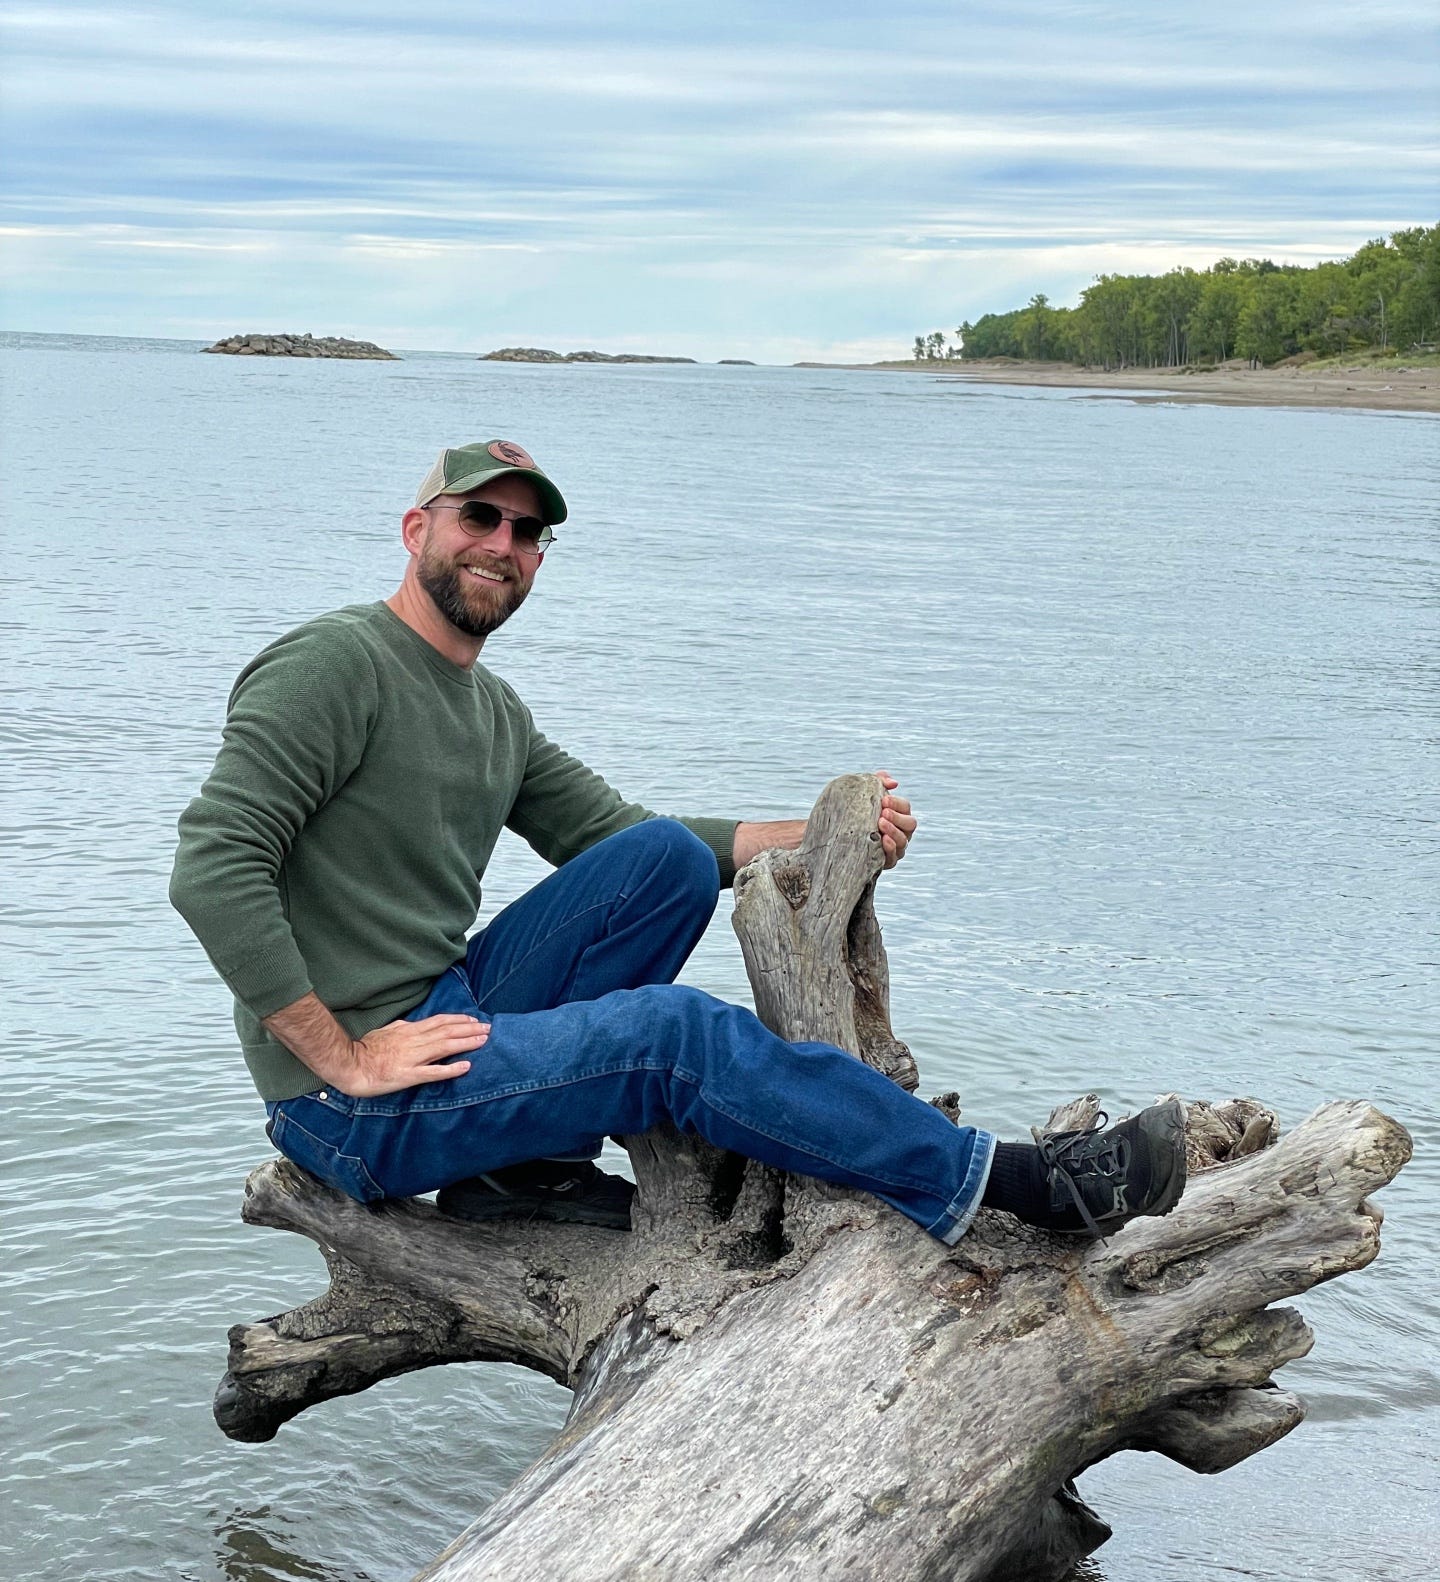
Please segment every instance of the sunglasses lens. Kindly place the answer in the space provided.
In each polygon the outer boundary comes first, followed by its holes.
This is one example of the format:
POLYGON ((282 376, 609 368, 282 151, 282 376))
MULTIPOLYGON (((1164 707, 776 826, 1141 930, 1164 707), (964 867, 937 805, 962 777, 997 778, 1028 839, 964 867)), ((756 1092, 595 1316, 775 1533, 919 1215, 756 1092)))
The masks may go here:
POLYGON ((459 512, 459 520, 466 529, 477 534, 487 534, 496 530, 502 521, 501 511, 495 505, 481 501, 468 501, 459 512))
POLYGON ((519 547, 532 552, 537 552, 547 546, 553 537, 548 526, 537 518, 529 517, 521 517, 513 520, 512 531, 514 540, 519 547))

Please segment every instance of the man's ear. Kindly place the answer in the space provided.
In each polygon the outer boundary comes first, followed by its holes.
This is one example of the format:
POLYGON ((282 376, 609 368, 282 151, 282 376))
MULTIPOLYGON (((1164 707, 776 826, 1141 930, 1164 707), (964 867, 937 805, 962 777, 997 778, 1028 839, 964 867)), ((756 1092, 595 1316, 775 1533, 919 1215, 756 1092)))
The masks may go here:
POLYGON ((424 511, 418 507, 412 507, 405 512, 402 518, 402 540, 407 551, 413 556, 418 556, 421 550, 428 519, 424 511))

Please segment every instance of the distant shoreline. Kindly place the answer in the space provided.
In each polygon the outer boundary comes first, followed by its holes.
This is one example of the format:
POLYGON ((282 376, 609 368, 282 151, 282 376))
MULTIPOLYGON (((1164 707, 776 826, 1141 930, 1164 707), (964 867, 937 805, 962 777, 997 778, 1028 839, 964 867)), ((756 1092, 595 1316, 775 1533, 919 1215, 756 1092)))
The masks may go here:
POLYGON ((1180 369, 1131 369, 1107 372, 1064 363, 912 360, 868 364, 804 364, 800 366, 927 374, 942 383, 989 385, 1022 385, 1095 391, 1095 399, 1128 399, 1134 402, 1365 409, 1440 413, 1440 366, 1384 368, 1375 365, 1273 368, 1225 368, 1193 373, 1180 369))
MULTIPOLYGON (((961 386, 1012 385, 1076 390, 1080 399, 1128 400, 1140 404, 1195 404, 1440 413, 1440 361, 1433 356, 1412 367, 1402 355, 1393 365, 1380 361, 1260 368, 1225 366, 1195 373, 1182 368, 1103 370, 1062 363, 1010 360, 912 359, 865 363, 803 361, 788 365, 800 369, 927 375, 937 383, 961 386)), ((176 337, 119 336, 69 332, 0 330, 0 346, 56 341, 154 344, 206 351, 204 342, 176 337)), ((382 353, 388 361, 428 355, 483 360, 481 354, 409 347, 398 353, 382 353)), ((602 362, 679 363, 697 366, 691 359, 653 358, 638 354, 615 354, 602 362)), ((562 366, 585 365, 591 356, 564 357, 554 353, 562 366)), ((724 358, 718 364, 757 366, 746 359, 724 358)), ((783 370, 786 364, 761 365, 783 370)))

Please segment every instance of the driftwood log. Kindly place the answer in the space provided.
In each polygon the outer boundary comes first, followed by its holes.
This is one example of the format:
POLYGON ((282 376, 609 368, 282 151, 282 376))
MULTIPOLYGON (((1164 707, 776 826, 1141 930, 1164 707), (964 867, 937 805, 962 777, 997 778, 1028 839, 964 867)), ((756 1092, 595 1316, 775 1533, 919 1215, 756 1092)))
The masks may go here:
MULTIPOLYGON (((1281 1139, 1273 1114, 1254 1100, 1188 1106, 1191 1184, 1171 1216, 1134 1222, 1104 1244, 1048 1236, 988 1210, 951 1250, 871 1198, 778 1173, 666 1130, 625 1138, 639 1189, 631 1234, 537 1223, 457 1224, 421 1200, 365 1208, 333 1193, 285 1160, 260 1166, 247 1181, 244 1219, 311 1237, 329 1265, 330 1290, 300 1309, 235 1328, 214 1414, 229 1436, 262 1441, 305 1407, 438 1362, 502 1359, 535 1369, 575 1391, 569 1421, 548 1450, 421 1575, 432 1582, 647 1582, 734 1578, 1059 1579, 1110 1534, 1073 1489, 1077 1473, 1123 1448, 1155 1450, 1198 1472, 1224 1471, 1292 1430, 1305 1406, 1270 1380, 1274 1369, 1308 1351, 1313 1337, 1296 1311, 1271 1305, 1372 1261, 1382 1216, 1367 1200, 1410 1156, 1407 1132, 1363 1102, 1328 1103, 1281 1139)), ((825 788, 799 852, 766 852, 737 879, 735 921, 761 1016, 784 1037, 833 1040, 913 1089, 916 1067, 889 1025, 887 967, 871 899, 883 860, 875 830, 879 782, 855 774, 825 788)), ((1057 1130, 1095 1113, 1091 1096, 1050 1117, 1057 1130)), ((933 1101, 955 1118, 954 1095, 933 1101)))

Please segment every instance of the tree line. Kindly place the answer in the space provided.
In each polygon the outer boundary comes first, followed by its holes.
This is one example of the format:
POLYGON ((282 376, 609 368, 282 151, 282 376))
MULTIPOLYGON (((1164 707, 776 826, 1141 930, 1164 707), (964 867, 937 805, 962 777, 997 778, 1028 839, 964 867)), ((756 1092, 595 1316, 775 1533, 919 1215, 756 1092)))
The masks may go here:
POLYGON ((1180 267, 1158 276, 1102 275, 1082 292, 1077 308, 1056 308, 1040 293, 1022 308, 960 324, 953 347, 943 331, 915 337, 915 360, 1009 358, 1071 362, 1107 368, 1178 366, 1243 358, 1256 365, 1272 364, 1302 352, 1331 357, 1361 350, 1433 350, 1440 337, 1440 225, 1410 228, 1364 244, 1352 257, 1307 268, 1259 259, 1222 258, 1205 270, 1180 267))

